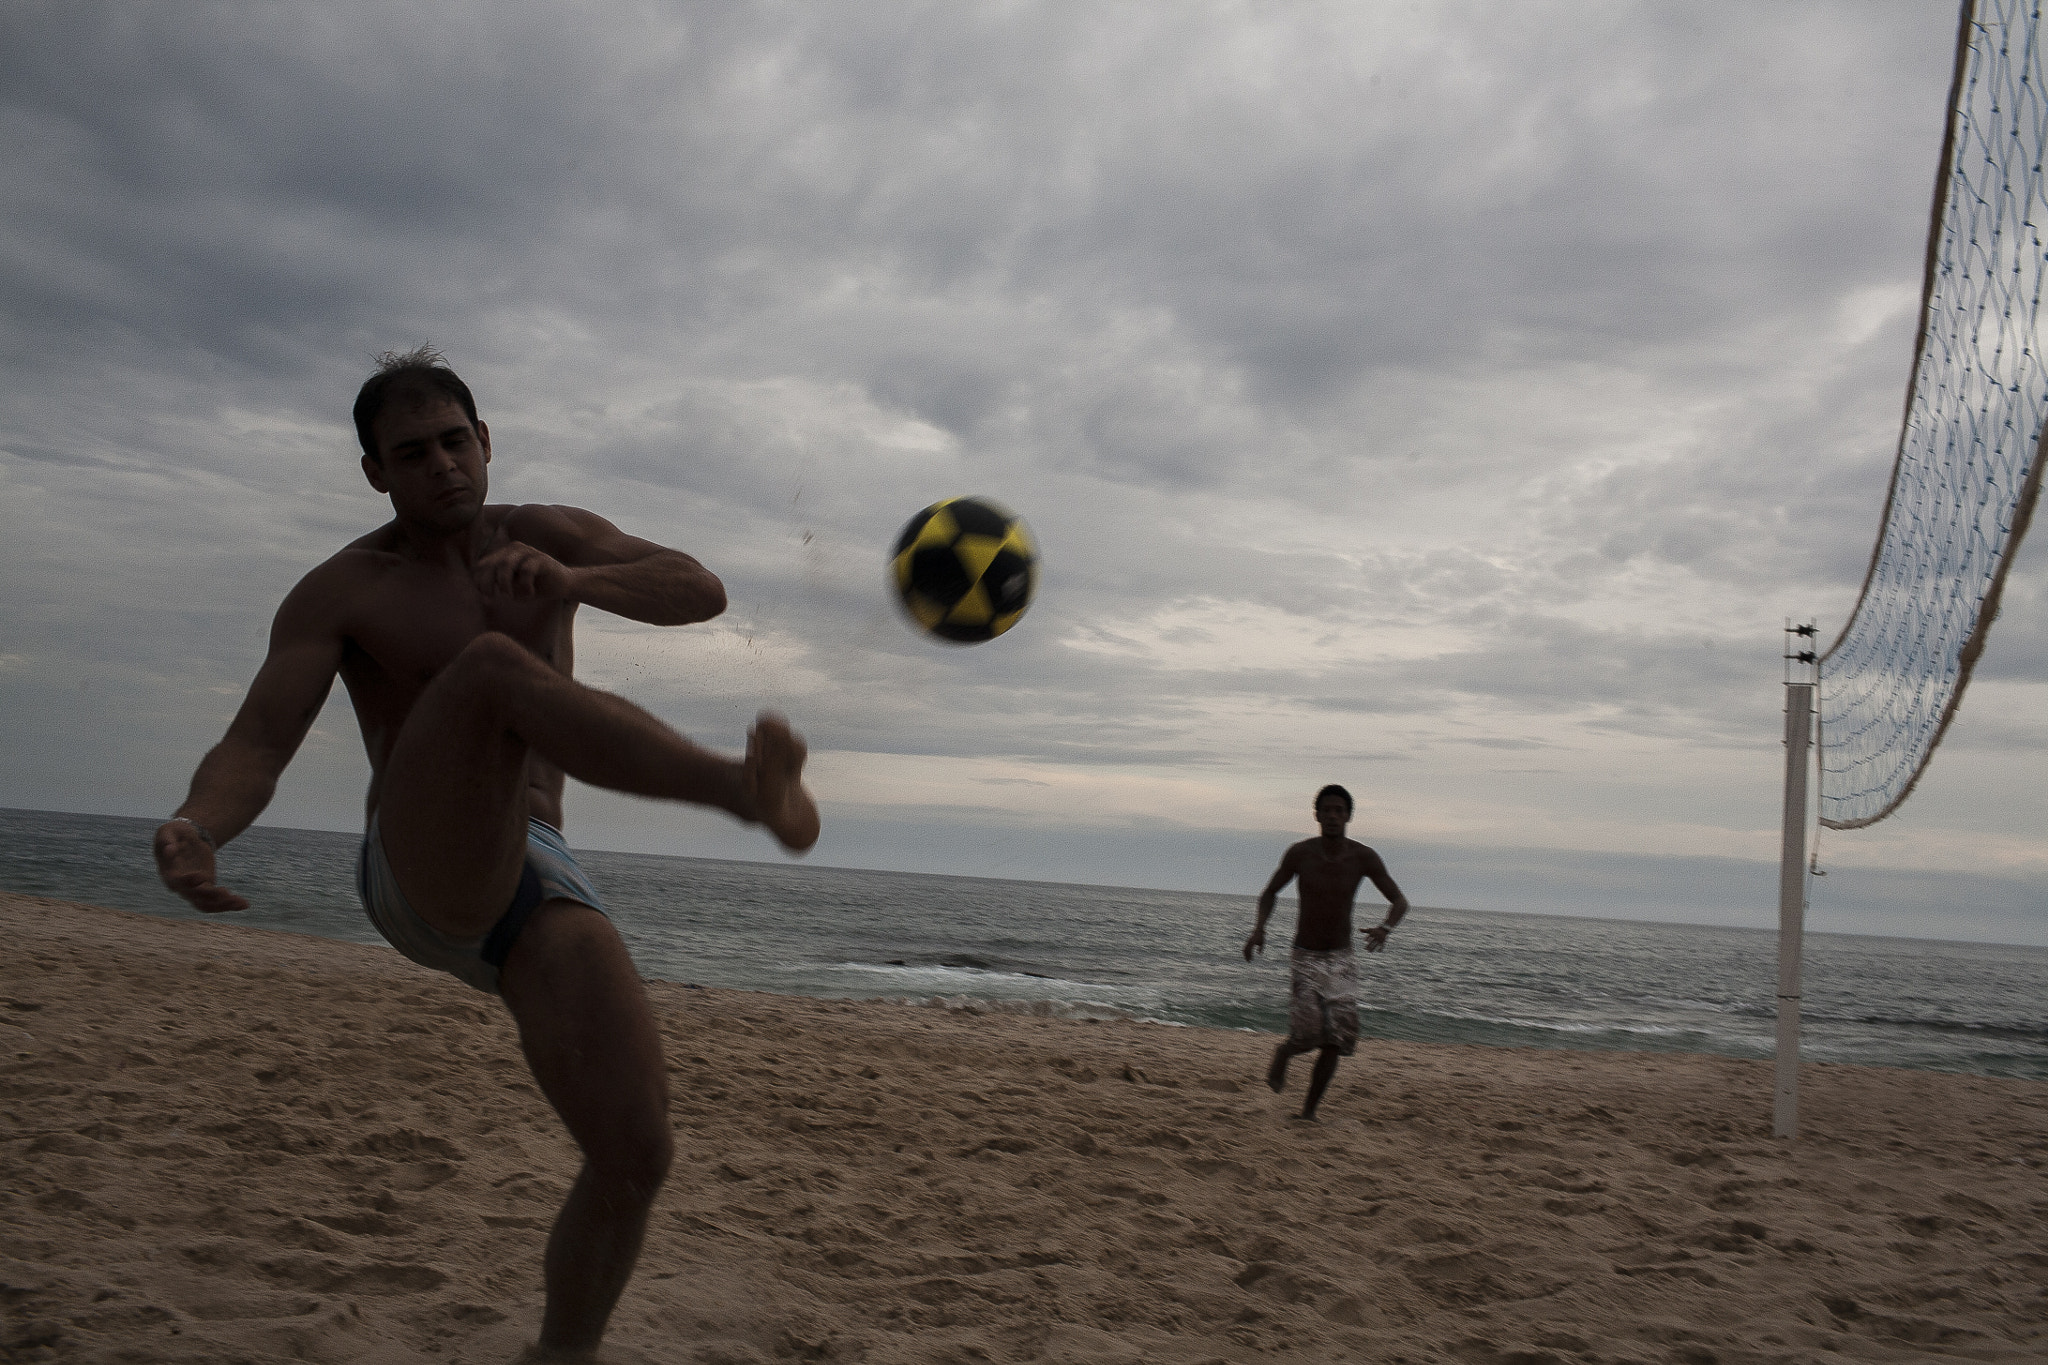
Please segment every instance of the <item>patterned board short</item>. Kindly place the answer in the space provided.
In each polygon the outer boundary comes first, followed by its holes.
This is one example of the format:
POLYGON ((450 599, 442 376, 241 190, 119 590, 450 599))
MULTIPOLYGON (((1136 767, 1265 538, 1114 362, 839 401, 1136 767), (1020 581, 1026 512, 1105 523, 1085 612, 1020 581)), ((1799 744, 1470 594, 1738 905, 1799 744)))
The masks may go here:
POLYGON ((1290 1048, 1298 1052, 1333 1047, 1346 1057, 1353 1053, 1358 1035, 1358 980, 1355 954, 1352 948, 1322 951, 1294 947, 1290 961, 1290 1048))

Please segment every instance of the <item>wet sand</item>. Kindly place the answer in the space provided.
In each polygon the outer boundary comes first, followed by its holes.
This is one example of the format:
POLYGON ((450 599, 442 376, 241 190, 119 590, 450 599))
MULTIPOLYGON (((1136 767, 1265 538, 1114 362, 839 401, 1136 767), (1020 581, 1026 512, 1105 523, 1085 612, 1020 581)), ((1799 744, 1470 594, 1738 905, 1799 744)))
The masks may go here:
MULTIPOLYGON (((616 1362, 1369 1362, 1473 1364, 2048 1361, 2048 1084, 1873 1068, 1808 1066, 1798 1141, 1771 1138, 1769 1064, 1693 1056, 1367 1043, 1340 1070, 1316 1125, 1295 1122, 1306 1058, 1285 1097, 1260 1082, 1272 1039, 1237 1033, 808 1000, 656 983, 650 989, 666 1037, 679 1156, 606 1348, 616 1362)), ((541 1245, 577 1160, 525 1070, 499 1003, 375 948, 0 893, 0 1361, 509 1361, 538 1330, 541 1245)))

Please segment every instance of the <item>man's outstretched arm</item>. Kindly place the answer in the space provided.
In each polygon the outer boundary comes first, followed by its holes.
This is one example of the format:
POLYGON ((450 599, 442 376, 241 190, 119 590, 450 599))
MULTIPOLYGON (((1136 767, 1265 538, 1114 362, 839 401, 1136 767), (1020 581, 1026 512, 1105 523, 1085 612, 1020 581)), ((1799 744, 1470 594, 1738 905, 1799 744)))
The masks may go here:
POLYGON ((1278 892, 1296 875, 1297 851, 1291 846, 1258 898, 1256 923, 1243 948, 1243 955, 1246 961, 1251 961, 1255 951, 1263 952, 1265 945, 1265 925, 1274 911, 1278 892))
POLYGON ((523 599, 536 597, 585 603, 629 619, 657 625, 679 625, 709 620, 723 612, 727 601, 721 580, 693 557, 627 534, 596 514, 573 508, 529 504, 516 510, 505 524, 511 540, 478 560, 474 575, 484 593, 523 599))
POLYGON ((1383 948, 1389 931, 1398 925, 1408 912, 1409 906, 1407 899, 1391 876, 1377 853, 1368 849, 1367 875, 1374 885, 1389 902, 1390 909, 1385 921, 1366 930, 1366 951, 1378 951, 1383 948))
POLYGON ((325 701, 340 663, 341 640, 325 623, 305 582, 283 604, 273 626, 270 650, 225 737, 207 753, 195 773, 185 802, 156 832, 153 848, 160 876, 168 886, 201 910, 217 912, 246 909, 248 901, 216 883, 215 850, 244 831, 269 803, 280 775, 293 757, 325 701))

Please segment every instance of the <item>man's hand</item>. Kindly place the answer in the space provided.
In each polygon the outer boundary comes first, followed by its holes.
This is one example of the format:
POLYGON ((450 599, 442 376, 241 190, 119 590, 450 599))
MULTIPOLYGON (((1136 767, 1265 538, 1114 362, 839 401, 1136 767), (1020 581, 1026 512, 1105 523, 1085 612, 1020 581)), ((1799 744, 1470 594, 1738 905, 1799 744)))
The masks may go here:
POLYGON ((543 599, 568 599, 572 597, 575 572, 541 550, 519 541, 511 541, 479 558, 473 567, 473 579, 484 596, 502 596, 516 600, 543 599))
POLYGON ((1255 951, 1262 955, 1266 944, 1264 924, 1260 924, 1255 928, 1247 939, 1243 947, 1243 958, 1248 962, 1252 961, 1255 951))
POLYGON ((160 876, 167 886, 197 908, 209 914, 248 909, 248 900, 215 883, 215 852, 192 825, 179 819, 161 824, 155 835, 153 849, 160 876))
POLYGON ((1375 952, 1383 950, 1389 933, 1389 928, 1385 923, 1372 926, 1365 931, 1365 952, 1375 952))

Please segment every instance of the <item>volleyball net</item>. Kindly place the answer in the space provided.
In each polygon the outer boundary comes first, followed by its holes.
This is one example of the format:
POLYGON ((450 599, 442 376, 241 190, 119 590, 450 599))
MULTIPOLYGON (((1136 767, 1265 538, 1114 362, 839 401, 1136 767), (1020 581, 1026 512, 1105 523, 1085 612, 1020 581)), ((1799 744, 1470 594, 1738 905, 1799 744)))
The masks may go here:
POLYGON ((2048 152, 2048 91, 2045 87, 2039 4, 2026 0, 1963 0, 1943 150, 1935 187, 1925 267, 1920 325, 1891 483, 1866 577, 1851 619, 1819 660, 1820 824, 1842 830, 1870 825, 1896 811, 1912 791, 1952 721, 1995 617, 2008 568, 2030 520, 2041 477, 2040 452, 2048 379, 2035 331, 2048 272, 2043 164, 2048 152))

